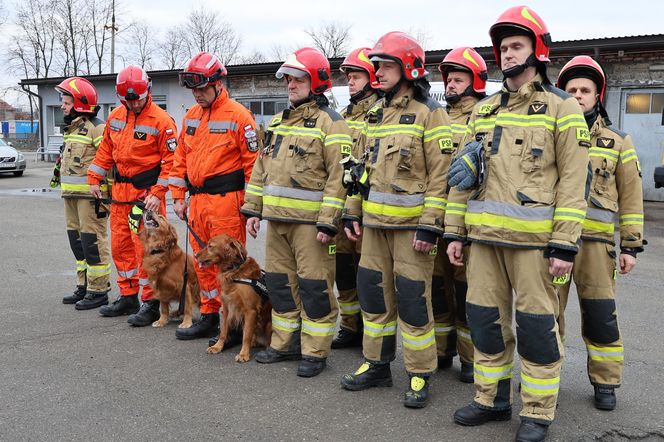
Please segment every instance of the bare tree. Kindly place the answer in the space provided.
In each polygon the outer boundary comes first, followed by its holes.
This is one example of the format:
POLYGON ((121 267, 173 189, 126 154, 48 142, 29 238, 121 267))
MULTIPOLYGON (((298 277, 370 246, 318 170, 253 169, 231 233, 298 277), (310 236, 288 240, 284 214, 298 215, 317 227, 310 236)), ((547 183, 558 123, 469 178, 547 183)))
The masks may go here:
POLYGON ((116 17, 123 9, 117 0, 114 2, 111 0, 96 0, 85 3, 88 9, 88 16, 90 19, 91 31, 90 36, 93 38, 91 44, 94 50, 94 55, 96 59, 96 70, 98 74, 102 74, 104 70, 104 57, 106 53, 107 43, 111 37, 111 17, 113 13, 113 3, 115 3, 115 11, 116 17))
POLYGON ((206 51, 217 55, 224 64, 230 64, 238 52, 241 41, 240 37, 236 32, 230 23, 223 21, 218 11, 210 11, 202 6, 190 12, 182 29, 182 34, 185 40, 188 54, 190 57, 201 51, 206 51))
POLYGON ((63 49, 64 59, 62 62, 62 72, 64 76, 85 74, 86 37, 84 33, 89 32, 89 24, 87 23, 86 10, 84 6, 84 0, 61 0, 55 3, 55 13, 58 24, 58 36, 63 49))
POLYGON ((19 30, 12 37, 10 45, 10 60, 14 62, 14 67, 26 77, 48 77, 51 68, 58 43, 57 38, 57 23, 52 13, 55 2, 54 0, 26 0, 22 3, 17 5, 15 24, 19 30))
POLYGON ((419 26, 412 26, 407 29, 406 33, 413 37, 420 45, 425 51, 432 49, 431 46, 431 42, 433 38, 431 33, 426 26, 421 25, 419 26))
POLYGON ((182 68, 186 61, 187 57, 186 45, 182 37, 182 33, 178 28, 173 31, 166 31, 165 38, 158 44, 157 53, 161 62, 159 65, 164 68, 172 70, 182 68))
POLYGON ((154 37, 156 32, 151 26, 142 21, 131 23, 123 37, 125 42, 131 51, 130 59, 139 66, 147 70, 153 69, 153 55, 157 50, 157 45, 154 37))
POLYGON ((326 57, 331 58, 341 57, 347 54, 349 50, 351 25, 333 22, 323 23, 318 29, 310 28, 304 31, 311 39, 314 46, 322 52, 326 57))
POLYGON ((284 61, 287 56, 304 45, 287 45, 274 43, 270 48, 269 53, 267 57, 268 61, 284 61))
POLYGON ((254 49, 251 53, 243 55, 237 56, 237 64, 251 64, 264 63, 268 61, 268 57, 263 53, 256 49, 254 49))

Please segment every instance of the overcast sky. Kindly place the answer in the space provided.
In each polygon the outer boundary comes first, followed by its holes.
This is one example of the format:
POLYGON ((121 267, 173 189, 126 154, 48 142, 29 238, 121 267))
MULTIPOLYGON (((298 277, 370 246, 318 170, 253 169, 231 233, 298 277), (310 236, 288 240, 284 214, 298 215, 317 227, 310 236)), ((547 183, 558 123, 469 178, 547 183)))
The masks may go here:
MULTIPOLYGON (((520 3, 485 0, 471 0, 452 2, 425 0, 384 0, 380 1, 344 0, 321 1, 227 0, 186 2, 181 0, 120 0, 126 9, 119 15, 124 24, 141 18, 164 33, 178 25, 193 7, 201 5, 219 12, 225 20, 231 23, 242 38, 241 52, 247 54, 257 50, 268 54, 272 45, 278 43, 288 47, 311 44, 303 29, 316 27, 324 22, 338 22, 351 25, 352 47, 372 46, 376 39, 386 32, 393 30, 420 32, 428 37, 428 49, 447 49, 462 45, 477 46, 489 46, 488 29, 503 10, 520 3)), ((637 0, 625 2, 562 0, 555 1, 533 0, 526 3, 538 13, 546 23, 554 41, 664 33, 664 2, 637 0)), ((0 48, 5 47, 7 31, 11 30, 12 0, 4 0, 10 16, 0 35, 0 48)), ((5 75, 0 86, 16 83, 17 79, 5 75)), ((122 67, 122 60, 116 57, 116 66, 122 67)))

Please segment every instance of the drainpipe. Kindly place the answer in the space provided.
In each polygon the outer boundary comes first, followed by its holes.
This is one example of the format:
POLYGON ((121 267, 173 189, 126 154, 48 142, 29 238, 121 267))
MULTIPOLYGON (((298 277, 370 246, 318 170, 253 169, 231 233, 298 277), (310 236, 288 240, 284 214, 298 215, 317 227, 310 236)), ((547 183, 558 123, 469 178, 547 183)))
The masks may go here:
POLYGON ((32 96, 37 97, 38 101, 39 111, 39 129, 38 133, 39 137, 39 147, 43 147, 43 135, 42 131, 45 129, 42 117, 43 107, 42 103, 43 103, 42 97, 38 94, 33 92, 28 88, 27 89, 25 84, 21 84, 22 90, 32 96))

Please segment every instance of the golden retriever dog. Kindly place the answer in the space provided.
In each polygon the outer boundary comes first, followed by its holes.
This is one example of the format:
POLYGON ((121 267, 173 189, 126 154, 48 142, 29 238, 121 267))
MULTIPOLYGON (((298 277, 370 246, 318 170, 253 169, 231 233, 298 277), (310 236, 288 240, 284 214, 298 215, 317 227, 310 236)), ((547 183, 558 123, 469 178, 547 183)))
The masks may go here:
POLYGON ((231 329, 242 327, 243 333, 241 352, 234 358, 238 362, 247 362, 250 358, 250 348, 259 345, 269 346, 272 332, 271 315, 271 302, 257 293, 253 286, 247 283, 250 280, 261 280, 261 270, 257 262, 249 256, 245 248, 240 242, 225 234, 211 238, 206 247, 196 254, 196 258, 201 266, 217 265, 219 269, 219 278, 222 289, 221 297, 223 306, 222 313, 223 322, 217 343, 206 350, 210 354, 216 354, 223 350, 231 329))
POLYGON ((154 292, 154 298, 160 301, 160 318, 151 325, 155 327, 163 327, 168 323, 170 302, 175 301, 180 301, 184 277, 185 258, 187 261, 187 271, 188 275, 183 319, 178 328, 189 328, 192 324, 192 313, 194 306, 200 307, 200 292, 198 280, 195 269, 196 264, 192 256, 188 255, 179 247, 177 233, 174 227, 168 223, 166 217, 151 211, 145 211, 143 216, 144 228, 138 235, 144 247, 144 255, 142 263, 154 292))

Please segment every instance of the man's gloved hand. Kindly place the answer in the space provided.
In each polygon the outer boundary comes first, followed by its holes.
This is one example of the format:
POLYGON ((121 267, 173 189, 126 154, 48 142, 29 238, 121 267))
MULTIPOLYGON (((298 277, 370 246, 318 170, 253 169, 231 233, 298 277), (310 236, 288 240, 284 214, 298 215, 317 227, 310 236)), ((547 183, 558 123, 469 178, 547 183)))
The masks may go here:
POLYGON ((143 209, 135 204, 131 210, 128 216, 128 223, 129 227, 132 232, 137 233, 139 228, 143 213, 143 209))
POLYGON ((367 175, 365 165, 351 155, 350 155, 343 158, 339 163, 343 165, 344 171, 343 180, 343 184, 347 191, 347 196, 351 196, 359 193, 366 199, 368 196, 370 186, 367 175))
POLYGON ((465 144, 464 148, 460 151, 450 165, 448 172, 448 183, 450 187, 455 187, 461 191, 469 189, 481 183, 483 179, 484 171, 484 151, 483 142, 475 140, 465 144))
POLYGON ((60 184, 60 172, 61 164, 60 160, 58 160, 55 165, 53 171, 53 175, 51 179, 49 184, 51 188, 55 188, 59 186, 60 184))

